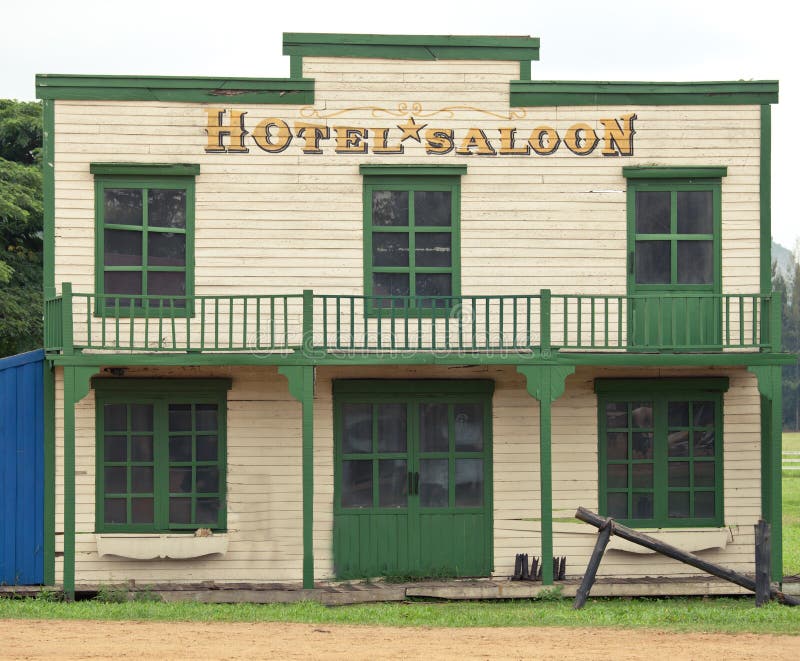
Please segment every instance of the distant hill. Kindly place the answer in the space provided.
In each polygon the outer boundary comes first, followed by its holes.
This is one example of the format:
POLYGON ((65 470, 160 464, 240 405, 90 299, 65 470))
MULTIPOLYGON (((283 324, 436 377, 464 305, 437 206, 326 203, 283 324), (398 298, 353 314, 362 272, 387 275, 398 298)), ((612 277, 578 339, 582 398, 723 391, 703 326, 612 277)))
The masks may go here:
POLYGON ((771 251, 771 257, 773 263, 777 262, 777 268, 787 282, 793 279, 795 259, 791 250, 773 241, 772 240, 771 251))

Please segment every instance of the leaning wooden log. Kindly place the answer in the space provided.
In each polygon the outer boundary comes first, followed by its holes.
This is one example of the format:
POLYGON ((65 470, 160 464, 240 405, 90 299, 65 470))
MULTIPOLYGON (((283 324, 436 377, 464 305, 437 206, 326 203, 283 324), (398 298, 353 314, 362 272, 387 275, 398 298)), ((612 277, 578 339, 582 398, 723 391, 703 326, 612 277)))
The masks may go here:
POLYGON ((771 549, 770 538, 771 536, 770 525, 761 518, 755 526, 755 564, 756 574, 755 579, 756 589, 755 601, 757 608, 770 601, 770 563, 771 549))
POLYGON ((573 609, 579 609, 584 606, 596 577, 597 572, 612 531, 612 521, 608 520, 606 524, 600 527, 596 544, 580 586, 577 591, 573 605, 573 609))
MULTIPOLYGON (((693 554, 684 551, 673 546, 632 529, 609 518, 603 517, 580 506, 575 514, 576 518, 600 529, 605 526, 610 524, 612 534, 660 553, 740 586, 752 592, 756 591, 755 580, 729 569, 704 560, 693 554)), ((800 599, 786 595, 772 586, 769 595, 786 605, 800 605, 800 599)))

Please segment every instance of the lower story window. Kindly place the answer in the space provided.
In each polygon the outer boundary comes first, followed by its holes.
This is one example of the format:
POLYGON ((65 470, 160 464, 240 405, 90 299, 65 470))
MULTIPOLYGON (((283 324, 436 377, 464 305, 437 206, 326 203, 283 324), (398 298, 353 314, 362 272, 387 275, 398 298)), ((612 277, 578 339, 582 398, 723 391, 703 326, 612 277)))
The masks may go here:
POLYGON ((595 385, 599 398, 599 493, 601 513, 631 525, 646 527, 716 526, 723 525, 722 394, 727 388, 727 379, 616 380, 598 380, 595 385))
POLYGON ((96 379, 94 385, 97 395, 96 428, 97 432, 96 525, 98 531, 164 531, 202 528, 225 529, 226 407, 226 390, 231 386, 228 380, 96 379))

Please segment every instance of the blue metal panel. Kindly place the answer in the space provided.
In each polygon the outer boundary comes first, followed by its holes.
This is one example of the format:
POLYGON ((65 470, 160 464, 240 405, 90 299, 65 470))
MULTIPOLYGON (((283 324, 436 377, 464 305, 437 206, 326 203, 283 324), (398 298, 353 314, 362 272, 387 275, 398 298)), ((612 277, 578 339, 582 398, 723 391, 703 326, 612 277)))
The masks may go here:
POLYGON ((44 451, 43 386, 44 352, 40 350, 0 360, 0 583, 11 585, 41 584, 43 580, 43 555, 44 451))

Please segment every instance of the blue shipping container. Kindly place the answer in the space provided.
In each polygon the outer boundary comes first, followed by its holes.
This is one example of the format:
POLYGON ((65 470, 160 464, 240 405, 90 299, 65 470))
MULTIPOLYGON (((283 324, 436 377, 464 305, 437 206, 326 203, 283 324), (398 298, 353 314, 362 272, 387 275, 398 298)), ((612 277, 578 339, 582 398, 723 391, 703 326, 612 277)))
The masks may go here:
POLYGON ((38 350, 0 360, 0 584, 13 585, 33 585, 43 583, 44 545, 43 513, 44 509, 44 430, 43 387, 44 351, 38 350))

